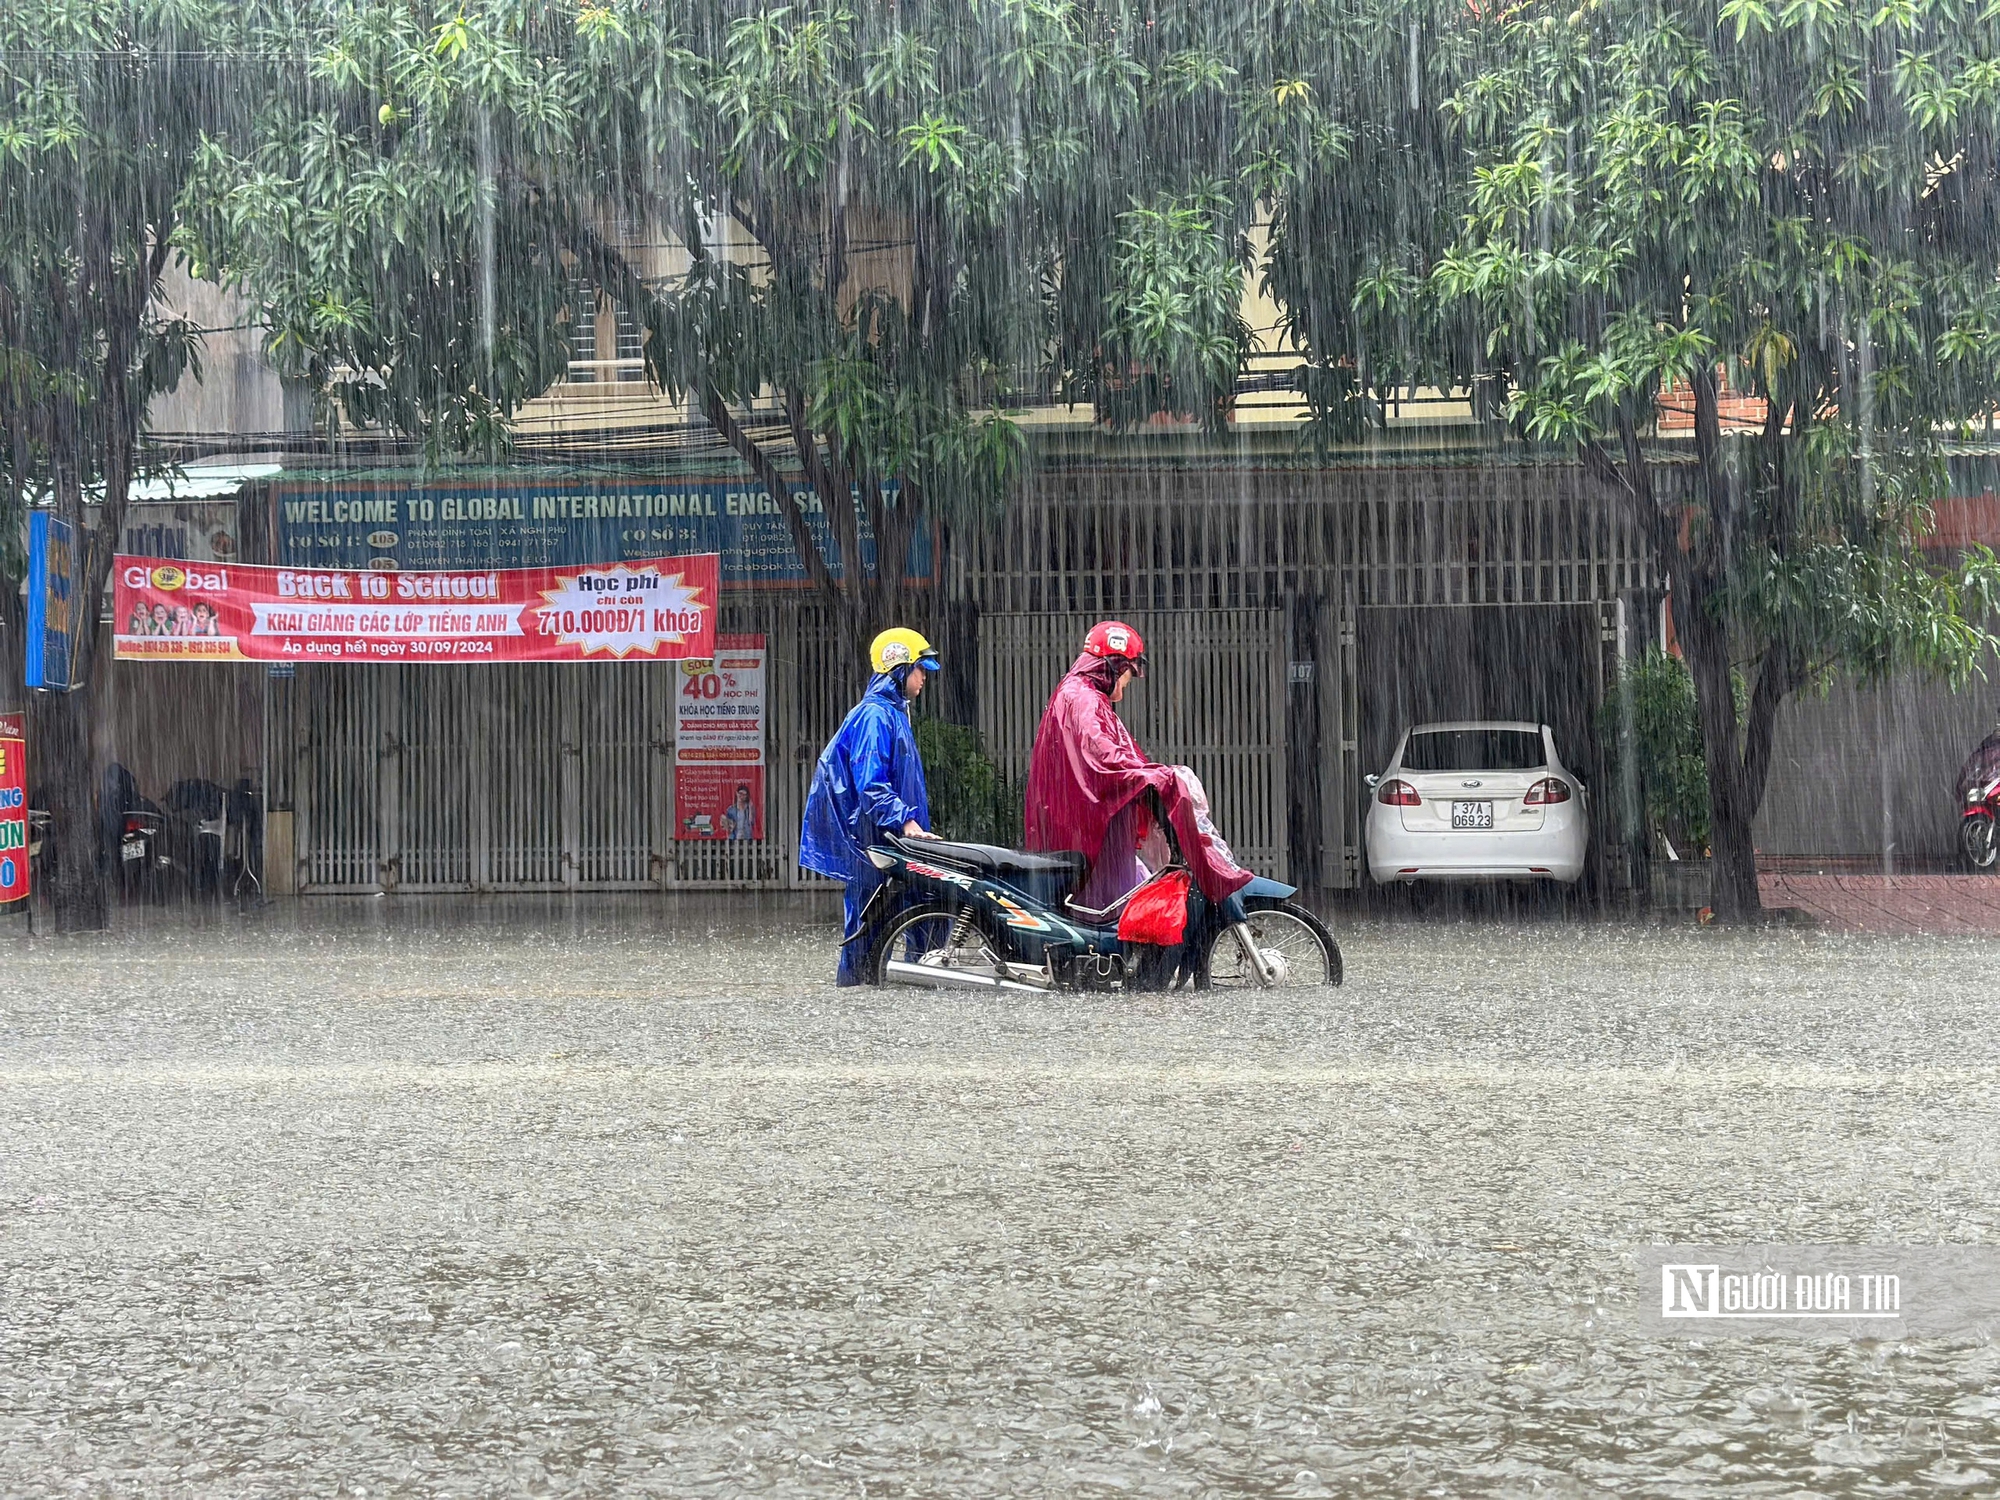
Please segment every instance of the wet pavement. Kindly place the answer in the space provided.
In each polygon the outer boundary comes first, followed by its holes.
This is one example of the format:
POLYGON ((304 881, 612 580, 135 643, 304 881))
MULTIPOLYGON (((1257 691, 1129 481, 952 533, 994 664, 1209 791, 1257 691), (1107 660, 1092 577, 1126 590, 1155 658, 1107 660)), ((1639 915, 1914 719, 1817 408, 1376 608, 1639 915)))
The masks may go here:
POLYGON ((1955 935, 2000 936, 2000 876, 1989 874, 1890 874, 1768 872, 1761 875, 1761 894, 1766 906, 1788 906, 1806 913, 1822 927, 1835 931, 1955 935))
POLYGON ((833 990, 829 932, 796 906, 322 901, 192 930, 174 920, 111 938, 0 944, 0 1489, 11 1494, 1585 1495, 1925 1495, 2000 1491, 2000 1357, 1987 1342, 1656 1341, 1638 1330, 1635 1247, 1654 1242, 1994 1243, 2000 1236, 2000 944, 1984 940, 1494 922, 1344 926, 1349 984, 1325 997, 964 998, 833 990))

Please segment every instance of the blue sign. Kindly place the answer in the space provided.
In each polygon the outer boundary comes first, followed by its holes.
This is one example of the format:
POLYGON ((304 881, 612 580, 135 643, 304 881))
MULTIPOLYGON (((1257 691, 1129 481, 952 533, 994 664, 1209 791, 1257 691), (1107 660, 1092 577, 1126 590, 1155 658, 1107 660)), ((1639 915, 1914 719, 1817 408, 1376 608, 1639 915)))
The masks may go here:
MULTIPOLYGON (((586 481, 553 479, 422 486, 346 483, 280 488, 274 495, 278 564, 291 567, 431 569, 559 567, 708 552, 719 553, 724 584, 796 587, 809 581, 785 518, 771 496, 755 481, 586 481)), ((796 492, 810 534, 836 578, 843 570, 822 503, 812 491, 796 492)), ((920 527, 907 559, 906 577, 927 579, 935 566, 930 528, 920 527)), ((874 540, 858 504, 864 566, 874 569, 874 540)))
POLYGON ((26 687, 65 691, 71 687, 76 609, 74 525, 44 510, 30 512, 24 678, 26 687))

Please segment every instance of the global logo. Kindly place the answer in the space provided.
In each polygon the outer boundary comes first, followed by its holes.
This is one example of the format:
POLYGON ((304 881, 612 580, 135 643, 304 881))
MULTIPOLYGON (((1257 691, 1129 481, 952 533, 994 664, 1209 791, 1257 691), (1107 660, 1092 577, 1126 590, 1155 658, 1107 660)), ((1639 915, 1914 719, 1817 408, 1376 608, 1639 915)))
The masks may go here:
POLYGON ((186 574, 182 569, 168 565, 153 568, 150 575, 152 587, 164 591, 178 591, 186 581, 186 574))

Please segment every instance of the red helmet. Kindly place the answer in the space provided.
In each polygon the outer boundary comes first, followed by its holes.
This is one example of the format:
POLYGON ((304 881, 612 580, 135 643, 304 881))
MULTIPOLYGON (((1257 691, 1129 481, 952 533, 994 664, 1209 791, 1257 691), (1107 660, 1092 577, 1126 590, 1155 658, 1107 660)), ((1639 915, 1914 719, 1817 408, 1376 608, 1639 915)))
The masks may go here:
POLYGON ((1103 658, 1119 657, 1128 660, 1136 676, 1144 676, 1146 662, 1143 640, 1139 633, 1129 625, 1116 620, 1099 622, 1089 630, 1084 643, 1085 654, 1103 658))

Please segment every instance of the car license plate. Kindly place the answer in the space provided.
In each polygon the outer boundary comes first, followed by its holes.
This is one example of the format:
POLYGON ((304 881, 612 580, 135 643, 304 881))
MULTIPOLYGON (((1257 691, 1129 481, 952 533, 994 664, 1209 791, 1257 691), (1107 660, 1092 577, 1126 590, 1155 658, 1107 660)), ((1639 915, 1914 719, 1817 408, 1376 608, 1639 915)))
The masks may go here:
POLYGON ((135 861, 143 858, 145 852, 142 845, 136 842, 124 842, 121 847, 121 858, 125 861, 135 861))
POLYGON ((1454 801, 1452 805, 1452 828, 1458 829, 1489 830, 1493 828, 1493 803, 1489 801, 1454 801))

